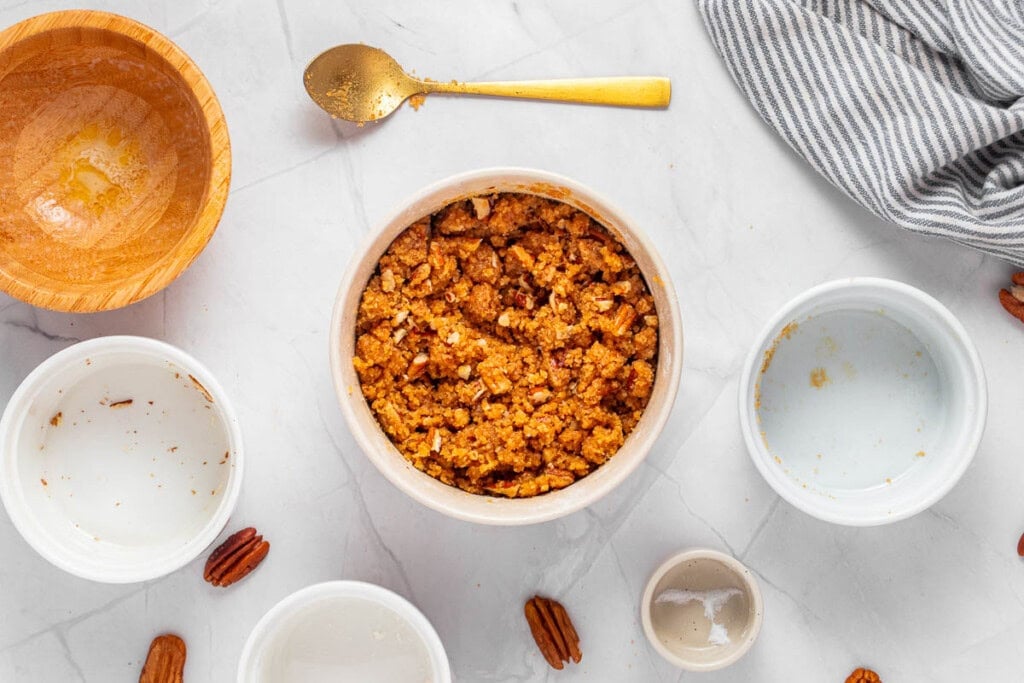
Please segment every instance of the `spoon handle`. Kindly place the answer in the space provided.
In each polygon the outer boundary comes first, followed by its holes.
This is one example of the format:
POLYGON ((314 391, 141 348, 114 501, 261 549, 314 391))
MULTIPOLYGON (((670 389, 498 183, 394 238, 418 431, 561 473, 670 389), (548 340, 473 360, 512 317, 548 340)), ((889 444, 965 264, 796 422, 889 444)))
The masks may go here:
POLYGON ((452 93, 549 100, 615 106, 664 108, 668 106, 671 96, 670 79, 661 77, 611 77, 607 78, 594 78, 497 82, 419 81, 424 93, 452 93))

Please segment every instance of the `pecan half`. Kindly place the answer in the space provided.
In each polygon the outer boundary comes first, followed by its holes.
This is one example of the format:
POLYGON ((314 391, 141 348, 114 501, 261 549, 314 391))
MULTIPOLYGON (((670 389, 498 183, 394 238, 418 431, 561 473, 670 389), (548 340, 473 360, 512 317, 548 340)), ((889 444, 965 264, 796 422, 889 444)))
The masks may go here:
POLYGON ((139 683, 182 683, 183 673, 186 657, 186 645, 180 637, 170 634, 163 634, 155 638, 152 642, 139 679, 139 683))
POLYGON ((550 666, 558 670, 564 669, 564 662, 572 661, 579 664, 582 656, 579 646, 579 638, 564 607, 556 601, 538 596, 534 596, 524 605, 524 613, 532 635, 538 647, 550 666))
POLYGON ((1018 542, 1017 551, 1019 556, 1024 557, 1024 535, 1023 533, 1018 542))
POLYGON ((846 683, 881 683, 881 680, 878 674, 869 669, 863 668, 857 668, 846 678, 846 683))
POLYGON ((269 542, 263 540, 263 535, 257 535, 255 528, 248 527, 232 535, 211 554, 204 567, 204 579, 215 586, 226 587, 242 579, 255 569, 267 556, 270 546, 269 542))
POLYGON ((999 292, 999 300, 1005 310, 1022 322, 1024 322, 1024 271, 1016 273, 1012 277, 1012 285, 1010 289, 1001 289, 999 292))

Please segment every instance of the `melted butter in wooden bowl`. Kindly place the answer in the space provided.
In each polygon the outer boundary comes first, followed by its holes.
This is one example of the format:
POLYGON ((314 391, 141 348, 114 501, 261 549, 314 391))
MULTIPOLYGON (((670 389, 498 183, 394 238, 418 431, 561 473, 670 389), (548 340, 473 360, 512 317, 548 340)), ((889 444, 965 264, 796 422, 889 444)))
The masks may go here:
POLYGON ((208 83, 190 59, 164 37, 133 21, 101 12, 75 11, 41 15, 0 33, 0 160, 0 289, 35 305, 62 310, 91 311, 121 307, 150 295, 166 286, 192 262, 212 235, 226 199, 230 170, 230 153, 223 115, 208 83))

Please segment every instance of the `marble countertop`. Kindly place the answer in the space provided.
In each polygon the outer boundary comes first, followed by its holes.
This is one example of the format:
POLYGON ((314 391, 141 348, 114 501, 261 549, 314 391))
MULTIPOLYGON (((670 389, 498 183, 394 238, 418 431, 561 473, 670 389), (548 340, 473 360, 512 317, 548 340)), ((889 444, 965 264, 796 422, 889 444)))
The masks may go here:
MULTIPOLYGON (((231 682, 246 635, 261 615, 282 597, 312 583, 344 577, 380 583, 413 600, 432 621, 445 643, 458 681, 842 681, 855 665, 872 665, 886 681, 1019 681, 1024 637, 1024 569, 1013 548, 1024 525, 1024 459, 1021 452, 1021 327, 1001 310, 994 294, 1012 271, 1006 264, 945 242, 914 237, 873 218, 816 175, 761 123, 714 54, 692 2, 668 0, 569 2, 459 0, 442 4, 367 0, 180 0, 169 2, 94 0, 96 7, 130 15, 167 34, 193 57, 211 81, 225 109, 233 142, 234 176, 224 219, 204 254, 177 282, 151 299, 117 312, 83 316, 38 310, 0 295, 0 401, 45 357, 78 340, 121 332, 151 336, 179 345, 208 365, 234 399, 248 446, 246 479, 232 526, 255 525, 274 543, 270 558, 243 584, 221 591, 201 581, 201 560, 161 580, 126 586, 94 584, 68 576, 35 554, 0 514, 0 680, 6 682, 135 681, 152 635, 175 630, 189 641, 186 681, 231 682), (458 522, 419 506, 386 482, 357 448, 337 408, 328 371, 327 330, 335 289, 359 239, 415 190, 454 172, 496 165, 535 167, 565 174, 607 195, 659 243, 678 289, 686 334, 685 367, 674 415, 644 465, 606 500, 560 521, 524 528, 490 528, 458 522), (754 470, 742 442, 736 408, 738 372, 756 332, 776 309, 805 287, 851 274, 891 277, 922 288, 951 308, 977 342, 988 375, 991 405, 987 430, 977 459, 956 488, 930 511, 884 528, 852 529, 818 522, 781 501, 754 470), (668 111, 621 110, 537 103, 429 97, 418 112, 405 107, 384 124, 360 129, 333 123, 307 100, 300 71, 315 54, 333 44, 360 41, 388 49, 405 67, 435 78, 490 79, 651 73, 671 76, 675 97, 668 111), (664 557, 692 545, 729 551, 755 571, 764 593, 766 617, 760 639, 741 662, 715 674, 686 674, 672 668, 649 647, 639 625, 638 602, 647 576, 664 557), (556 596, 569 607, 583 641, 584 662, 561 673, 549 670, 530 639, 521 614, 522 600, 535 592, 556 596)), ((1 0, 0 26, 78 1, 1 0)))

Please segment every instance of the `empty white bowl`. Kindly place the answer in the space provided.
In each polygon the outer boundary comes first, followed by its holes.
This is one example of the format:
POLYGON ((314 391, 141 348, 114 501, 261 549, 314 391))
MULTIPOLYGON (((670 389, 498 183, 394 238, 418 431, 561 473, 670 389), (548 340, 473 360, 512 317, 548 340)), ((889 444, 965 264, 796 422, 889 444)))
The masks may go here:
POLYGON ((424 615, 406 599, 380 586, 356 581, 331 581, 307 587, 285 598, 264 615, 254 628, 243 649, 238 670, 238 683, 325 683, 337 681, 360 681, 364 683, 388 683, 395 681, 414 683, 449 683, 452 679, 448 659, 438 635, 424 615))
POLYGON ((221 387, 198 361, 172 345, 146 338, 114 335, 83 342, 62 350, 41 363, 15 391, 0 421, 0 495, 15 527, 35 550, 56 566, 82 578, 109 583, 138 582, 160 577, 180 568, 201 554, 222 530, 235 506, 242 478, 242 444, 238 423, 221 387))
POLYGON ((753 645, 759 635, 764 613, 763 599, 757 582, 750 570, 734 558, 716 550, 696 548, 681 552, 671 557, 658 567, 649 579, 641 600, 641 619, 644 631, 650 643, 659 654, 675 666, 689 671, 712 671, 728 666, 740 659, 753 645))
POLYGON ((674 287, 657 249, 637 226, 595 192, 567 178, 541 171, 515 168, 496 168, 460 174, 434 184, 407 201, 370 236, 370 240, 347 271, 336 297, 330 336, 330 359, 335 388, 346 421, 363 452, 395 486, 421 503, 454 518, 485 524, 514 525, 537 523, 561 517, 590 505, 615 488, 640 464, 653 445, 668 418, 677 393, 682 363, 682 325, 674 287), (589 214, 619 239, 636 261, 653 296, 659 320, 659 346, 655 382, 644 415, 616 454, 592 473, 562 489, 530 498, 510 499, 473 494, 438 481, 410 464, 385 435, 364 399, 353 363, 356 318, 362 293, 379 260, 394 239, 411 224, 457 200, 497 192, 529 193, 561 201, 589 214))
POLYGON ((936 299, 906 284, 878 278, 852 278, 815 286, 785 305, 765 327, 751 351, 742 374, 739 399, 742 431, 753 462, 771 486, 786 500, 807 513, 826 521, 855 526, 878 525, 906 518, 928 508, 950 490, 970 464, 982 436, 987 410, 986 384, 978 353, 960 322, 936 299))

